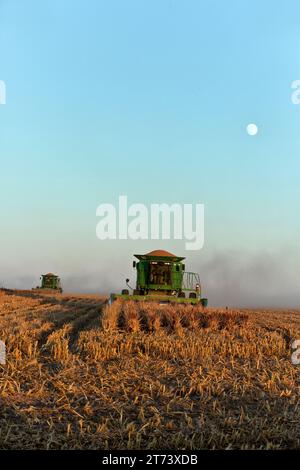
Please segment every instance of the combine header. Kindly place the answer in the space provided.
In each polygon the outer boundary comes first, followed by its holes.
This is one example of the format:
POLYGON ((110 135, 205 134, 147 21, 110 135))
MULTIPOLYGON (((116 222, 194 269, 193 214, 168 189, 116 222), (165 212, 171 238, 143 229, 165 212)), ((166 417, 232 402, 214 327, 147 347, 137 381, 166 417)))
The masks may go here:
POLYGON ((35 289, 32 290, 35 291, 46 293, 62 293, 63 291, 61 287, 61 283, 60 278, 56 275, 51 273, 47 273, 49 274, 42 275, 40 279, 41 279, 41 286, 39 286, 35 289))
POLYGON ((135 290, 129 286, 129 279, 126 279, 127 286, 132 292, 130 294, 128 289, 123 289, 121 294, 111 294, 110 299, 110 303, 119 298, 127 300, 144 301, 152 301, 162 303, 200 304, 207 306, 207 299, 201 297, 201 287, 199 274, 185 271, 185 266, 183 263, 184 257, 179 257, 163 250, 156 250, 144 255, 134 255, 139 261, 133 261, 133 266, 137 271, 135 290))

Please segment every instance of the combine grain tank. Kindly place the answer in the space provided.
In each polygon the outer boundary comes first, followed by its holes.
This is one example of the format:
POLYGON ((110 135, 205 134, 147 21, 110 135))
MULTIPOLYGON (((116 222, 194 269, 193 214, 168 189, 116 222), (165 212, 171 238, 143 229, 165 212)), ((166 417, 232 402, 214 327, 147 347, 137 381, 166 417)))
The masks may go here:
POLYGON ((200 275, 196 273, 186 271, 183 261, 186 258, 176 256, 164 250, 156 250, 144 255, 134 254, 138 261, 133 261, 133 266, 136 270, 136 284, 135 289, 131 288, 129 284, 129 278, 126 282, 128 289, 123 289, 121 294, 111 294, 110 299, 110 304, 119 297, 126 300, 147 301, 153 301, 161 303, 174 303, 201 304, 207 307, 207 298, 202 298, 201 291, 200 275))

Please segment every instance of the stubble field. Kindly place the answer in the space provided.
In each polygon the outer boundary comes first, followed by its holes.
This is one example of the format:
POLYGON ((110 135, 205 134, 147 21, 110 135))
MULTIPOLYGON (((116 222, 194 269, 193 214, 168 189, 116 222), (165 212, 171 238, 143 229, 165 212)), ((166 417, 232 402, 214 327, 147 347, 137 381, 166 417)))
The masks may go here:
POLYGON ((292 310, 204 309, 200 307, 182 306, 171 307, 154 304, 115 303, 107 307, 104 296, 44 295, 37 293, 0 290, 0 340, 5 341, 7 350, 6 364, 0 367, 0 449, 7 449, 275 449, 300 448, 300 407, 299 403, 300 367, 291 364, 291 340, 300 338, 300 311, 292 310))

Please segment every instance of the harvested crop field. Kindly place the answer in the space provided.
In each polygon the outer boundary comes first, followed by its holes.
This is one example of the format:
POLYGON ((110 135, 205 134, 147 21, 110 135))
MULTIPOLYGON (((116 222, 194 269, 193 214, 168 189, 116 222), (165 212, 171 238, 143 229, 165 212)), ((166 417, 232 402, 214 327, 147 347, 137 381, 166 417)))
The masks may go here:
POLYGON ((300 311, 202 309, 189 306, 163 306, 156 304, 115 303, 111 306, 105 305, 105 298, 100 296, 57 295, 1 290, 0 295, 0 339, 6 343, 7 352, 6 363, 0 367, 0 449, 140 449, 273 449, 300 448, 300 406, 299 402, 300 368, 291 363, 291 340, 300 337, 300 311))

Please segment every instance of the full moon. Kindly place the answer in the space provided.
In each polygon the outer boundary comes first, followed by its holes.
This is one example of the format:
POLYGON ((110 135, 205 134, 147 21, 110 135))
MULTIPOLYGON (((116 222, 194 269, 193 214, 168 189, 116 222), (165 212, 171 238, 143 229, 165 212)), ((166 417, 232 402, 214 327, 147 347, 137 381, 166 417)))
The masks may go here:
POLYGON ((256 124, 250 123, 252 124, 248 124, 246 129, 248 134, 248 135, 253 136, 255 136, 258 132, 258 128, 256 124))

